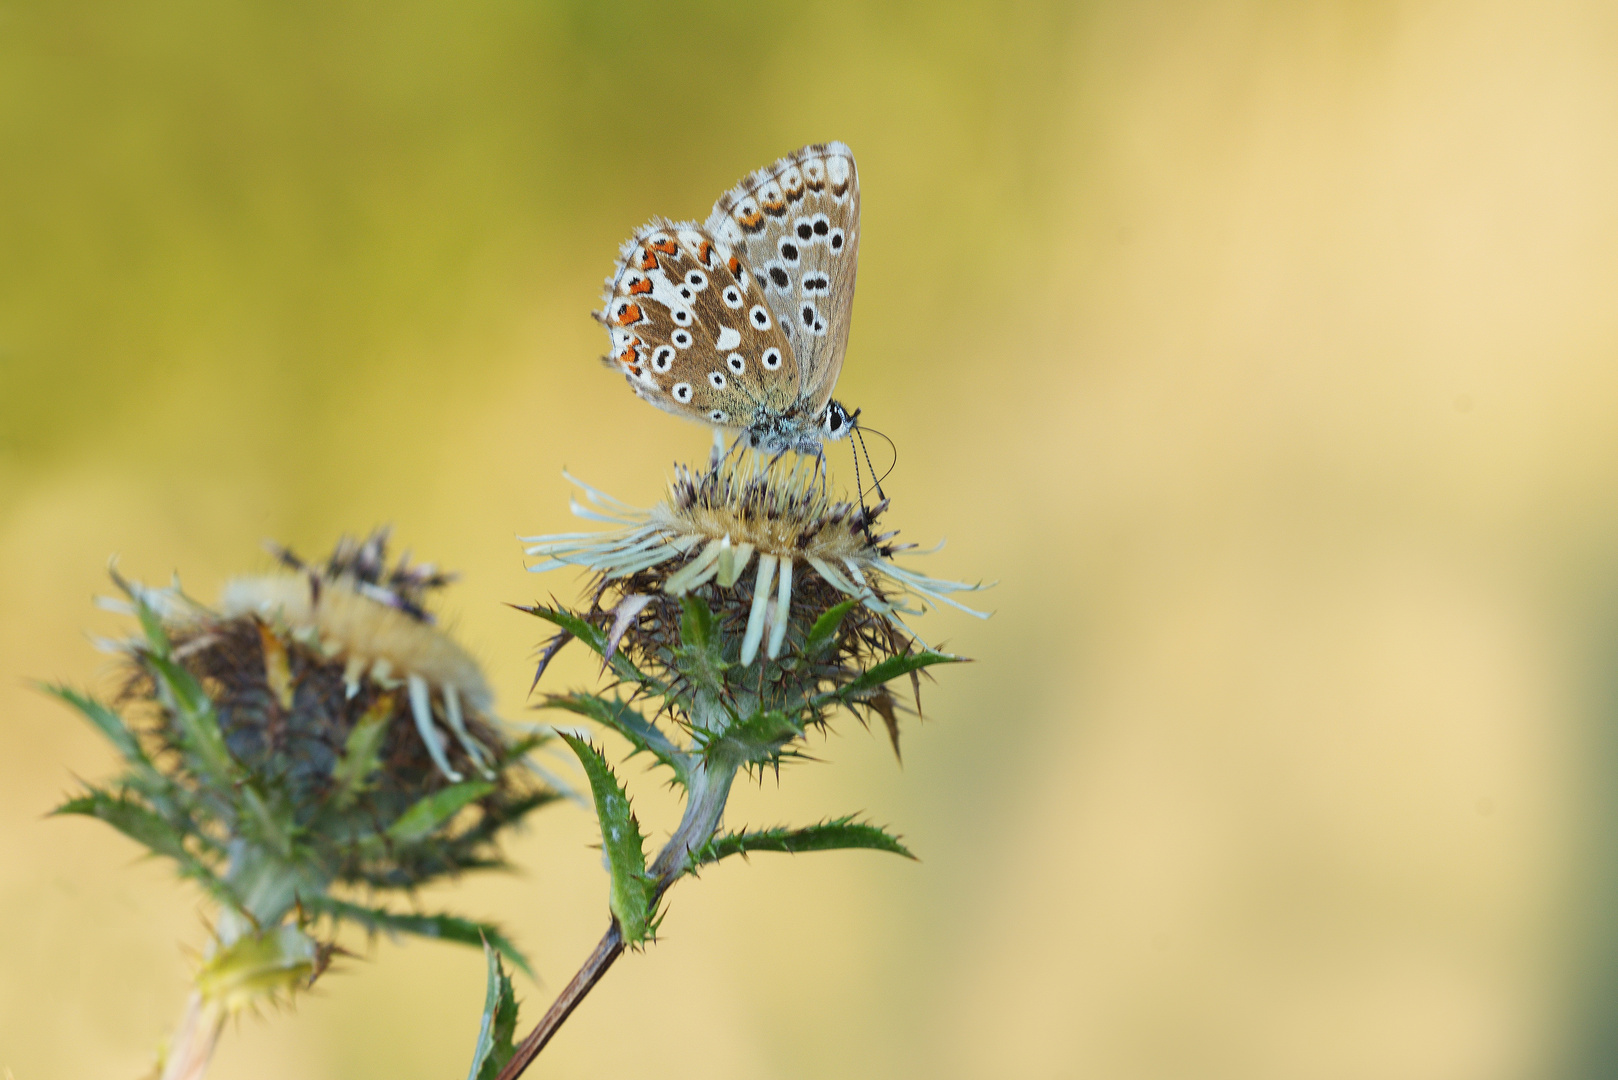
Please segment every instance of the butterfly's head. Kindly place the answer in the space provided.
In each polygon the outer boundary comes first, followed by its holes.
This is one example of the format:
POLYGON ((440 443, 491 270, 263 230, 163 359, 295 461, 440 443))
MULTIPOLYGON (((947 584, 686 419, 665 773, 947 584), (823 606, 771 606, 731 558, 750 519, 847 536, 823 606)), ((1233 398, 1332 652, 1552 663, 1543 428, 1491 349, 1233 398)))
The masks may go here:
POLYGON ((827 441, 835 441, 846 437, 854 430, 860 410, 856 409, 853 413, 849 413, 841 403, 831 399, 826 406, 821 425, 823 436, 827 441))

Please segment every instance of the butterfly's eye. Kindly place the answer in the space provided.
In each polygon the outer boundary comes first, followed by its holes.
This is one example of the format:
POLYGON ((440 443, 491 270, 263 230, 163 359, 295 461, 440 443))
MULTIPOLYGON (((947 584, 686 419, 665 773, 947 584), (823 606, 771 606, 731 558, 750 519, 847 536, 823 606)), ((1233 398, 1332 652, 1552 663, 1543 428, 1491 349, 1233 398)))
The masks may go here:
POLYGON ((722 389, 726 383, 726 377, 722 372, 714 371, 709 373, 708 378, 711 384, 717 389, 722 389))
POLYGON ((745 371, 745 360, 739 353, 731 353, 728 357, 726 362, 731 371, 739 375, 745 371))
POLYGON ((831 230, 828 240, 828 244, 834 252, 840 252, 844 246, 845 240, 845 236, 844 231, 840 228, 831 230))
POLYGON ((789 264, 796 264, 800 257, 800 250, 790 237, 783 237, 778 244, 778 249, 782 258, 789 264))
POLYGON ((672 389, 672 393, 675 399, 682 404, 690 401, 693 393, 693 389, 690 384, 682 382, 674 385, 672 389))
POLYGON ((686 282, 691 288, 699 291, 705 288, 708 283, 707 277, 701 271, 693 270, 686 275, 686 282))
POLYGON ((730 286, 725 289, 722 295, 725 305, 730 308, 736 309, 741 307, 743 300, 741 293, 736 287, 730 286))
POLYGON ((752 322, 758 329, 768 329, 771 325, 771 321, 768 313, 763 305, 754 305, 750 310, 749 314, 752 322))
POLYGON ((782 355, 778 348, 772 347, 765 350, 761 359, 762 365, 768 370, 776 370, 781 366, 782 360, 782 355))
POLYGON ((662 345, 655 350, 652 357, 652 366, 654 371, 661 373, 667 372, 670 368, 675 354, 674 348, 668 345, 662 345))
POLYGON ((688 332, 684 330, 677 330, 671 336, 671 340, 676 347, 683 349, 689 347, 692 342, 692 335, 688 332))
POLYGON ((693 318, 691 311, 685 308, 673 308, 671 314, 674 322, 679 326, 689 326, 693 318))
POLYGON ((728 418, 727 414, 722 410, 715 409, 710 411, 708 418, 715 423, 724 423, 728 418))
POLYGON ((825 418, 823 424, 827 437, 835 440, 844 437, 852 427, 851 419, 842 405, 836 401, 828 402, 825 418))

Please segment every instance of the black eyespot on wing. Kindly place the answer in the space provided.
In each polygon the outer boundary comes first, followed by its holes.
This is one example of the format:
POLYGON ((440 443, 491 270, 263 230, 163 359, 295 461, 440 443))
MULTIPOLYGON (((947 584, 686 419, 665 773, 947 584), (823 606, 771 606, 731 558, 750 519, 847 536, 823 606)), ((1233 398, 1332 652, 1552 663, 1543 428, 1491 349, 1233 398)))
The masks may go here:
POLYGON ((770 278, 775 285, 780 288, 785 288, 789 283, 789 276, 781 267, 772 267, 770 270, 770 278))
POLYGON ((813 222, 813 231, 816 235, 823 236, 827 235, 830 229, 828 221, 823 216, 813 222))
POLYGON ((790 262, 794 262, 798 261, 800 254, 799 250, 796 245, 789 242, 785 242, 780 246, 780 250, 783 257, 790 262))
POLYGON ((805 241, 810 240, 814 233, 813 226, 808 222, 799 222, 795 230, 800 239, 805 241))
POLYGON ((815 323, 816 312, 812 306, 806 305, 801 310, 801 317, 806 328, 812 328, 815 323))

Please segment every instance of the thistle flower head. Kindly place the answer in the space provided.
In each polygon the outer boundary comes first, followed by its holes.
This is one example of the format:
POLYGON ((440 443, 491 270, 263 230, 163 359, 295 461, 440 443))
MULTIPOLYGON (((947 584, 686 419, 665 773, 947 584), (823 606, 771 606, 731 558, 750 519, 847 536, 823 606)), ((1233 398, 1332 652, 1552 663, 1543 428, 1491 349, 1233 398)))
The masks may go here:
MULTIPOLYGON (((585 619, 603 635, 608 662, 621 651, 636 670, 650 675, 676 695, 701 685, 743 709, 760 707, 803 712, 806 723, 820 723, 826 693, 854 683, 882 661, 926 649, 904 618, 941 603, 978 615, 949 595, 982 587, 932 578, 895 562, 895 556, 915 548, 878 529, 887 500, 869 508, 833 497, 819 460, 767 458, 734 447, 728 454, 717 446, 701 472, 678 465, 666 498, 649 510, 636 509, 576 480, 586 500, 571 503, 576 516, 619 526, 611 531, 526 538, 528 555, 543 557, 531 571, 582 566, 593 573, 585 619), (694 668, 689 633, 694 605, 711 621, 719 668, 694 668)), ((861 689, 851 701, 875 709, 895 733, 892 696, 876 683, 861 689)))
POLYGON ((123 659, 125 678, 116 710, 61 687, 52 691, 92 720, 121 752, 127 768, 116 780, 69 801, 59 811, 99 817, 175 863, 222 904, 216 942, 199 976, 198 990, 233 1003, 318 974, 330 949, 308 936, 307 925, 318 916, 390 932, 411 932, 478 944, 481 935, 509 950, 498 930, 451 916, 402 915, 333 894, 334 887, 408 891, 448 874, 500 864, 495 841, 501 832, 558 795, 525 767, 525 755, 539 740, 513 740, 492 713, 492 695, 476 661, 430 620, 426 597, 450 579, 430 568, 387 563, 385 532, 359 542, 344 540, 327 562, 311 568, 280 548, 283 572, 233 579, 216 607, 187 598, 176 583, 158 590, 113 577, 129 599, 103 604, 139 617, 141 633, 110 645, 123 659))

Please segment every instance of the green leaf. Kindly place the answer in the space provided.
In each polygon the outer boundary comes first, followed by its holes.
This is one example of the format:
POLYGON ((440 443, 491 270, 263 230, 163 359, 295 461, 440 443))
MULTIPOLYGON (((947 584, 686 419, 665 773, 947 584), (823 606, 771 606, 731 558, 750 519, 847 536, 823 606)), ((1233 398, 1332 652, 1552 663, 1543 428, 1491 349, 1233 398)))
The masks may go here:
POLYGON ((467 1080, 494 1080, 516 1050, 513 1041, 517 1019, 517 1007, 511 980, 500 963, 499 954, 485 942, 484 947, 487 964, 486 996, 474 1058, 467 1080))
POLYGON ((380 768, 380 753, 393 712, 394 700, 391 694, 381 695, 349 733, 343 754, 333 770, 334 789, 331 796, 332 803, 340 809, 351 805, 355 798, 367 788, 367 779, 380 768))
POLYGON ((184 845, 184 834, 173 825, 140 804, 97 789, 92 789, 85 794, 69 800, 53 810, 52 815, 80 815, 92 817, 105 822, 155 853, 180 861, 195 861, 184 845))
POLYGON ((253 779, 246 779, 237 785, 236 790, 247 813, 238 818, 238 822, 246 827, 242 831, 261 843, 266 848, 285 858, 292 855, 293 839, 297 829, 292 807, 287 799, 266 795, 253 779))
POLYGON ((683 644, 705 650, 712 648, 714 620, 711 612, 704 600, 695 594, 688 593, 681 597, 682 612, 681 621, 681 638, 683 644))
POLYGON ((706 743, 704 750, 711 755, 721 744, 729 747, 739 761, 754 763, 775 760, 784 746, 804 734, 803 728, 794 723, 787 713, 781 710, 761 710, 741 720, 731 723, 721 736, 706 743))
POLYGON ((646 940, 652 932, 652 901, 655 891, 655 879, 647 872, 644 840, 626 794, 602 754, 590 742, 566 732, 559 733, 579 758, 591 785, 612 880, 608 907, 616 920, 626 944, 636 945, 646 940))
POLYGON ((495 924, 480 922, 449 914, 400 913, 348 902, 326 895, 301 898, 302 905, 308 911, 355 924, 372 933, 383 933, 391 936, 403 934, 473 946, 486 942, 532 979, 533 973, 525 956, 495 924))
POLYGON ((131 799, 121 798, 99 789, 91 789, 83 795, 69 800, 50 812, 54 815, 82 815, 105 822, 153 853, 174 860, 183 876, 196 880, 224 903, 234 907, 238 904, 227 887, 210 868, 187 848, 184 830, 131 799))
POLYGON ((731 855, 760 851, 794 853, 846 849, 867 849, 887 851, 912 859, 916 858, 898 839, 878 826, 858 821, 851 815, 804 828, 792 829, 783 827, 739 833, 729 833, 715 838, 692 856, 697 865, 715 862, 731 855))
POLYGON ((402 813, 387 829, 387 835, 396 842, 410 843, 425 839, 463 808, 493 791, 496 785, 486 781, 469 781, 444 788, 419 800, 402 813))
POLYGON ((151 655, 166 660, 171 656, 171 645, 157 613, 135 593, 131 590, 130 595, 134 599, 138 618, 141 624, 151 655))
POLYGON ((683 786, 689 786, 689 766, 687 757, 662 731, 645 719, 626 702, 611 700, 590 694, 580 693, 568 695, 553 695, 544 702, 544 707, 565 710, 588 718, 616 732, 628 741, 636 753, 647 752, 673 771, 676 781, 683 786))
MULTIPOLYGON (((583 619, 565 610, 548 608, 537 604, 533 606, 519 609, 551 623, 582 641, 599 655, 606 656, 608 644, 606 634, 583 619)), ((665 688, 662 682, 640 671, 621 650, 614 653, 609 665, 617 676, 623 680, 644 684, 660 691, 665 688)))
POLYGON ((817 704, 849 698, 879 686, 897 677, 935 664, 963 662, 963 658, 924 649, 904 655, 891 657, 869 669, 846 685, 818 696, 815 700, 817 704))
POLYGON ((211 702, 197 680, 185 669, 166 657, 151 655, 145 658, 158 685, 160 698, 170 707, 192 753, 196 767, 207 779, 220 786, 231 784, 240 770, 229 752, 211 702))
POLYGON ((825 650, 835 639, 841 623, 846 615, 861 602, 858 598, 851 598, 840 603, 824 612, 813 624, 805 640, 802 654, 812 659, 825 650))
POLYGON ((723 645, 715 631, 715 620, 705 601, 695 594, 689 593, 681 597, 682 611, 680 626, 681 643, 675 652, 680 659, 679 669, 687 678, 718 693, 724 693, 724 672, 730 665, 725 662, 723 655, 723 645))
POLYGON ((145 764, 147 759, 134 733, 126 727, 121 717, 105 705, 62 684, 35 683, 36 688, 60 700, 83 715, 112 743, 123 758, 132 763, 145 764))

